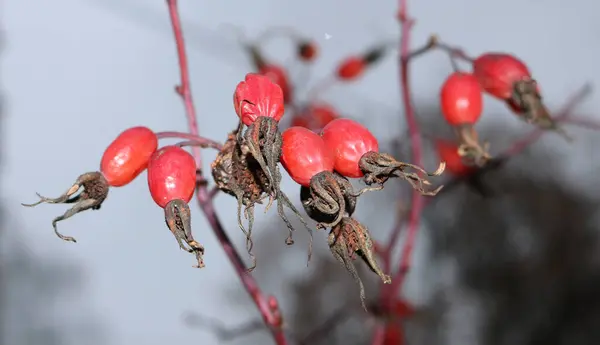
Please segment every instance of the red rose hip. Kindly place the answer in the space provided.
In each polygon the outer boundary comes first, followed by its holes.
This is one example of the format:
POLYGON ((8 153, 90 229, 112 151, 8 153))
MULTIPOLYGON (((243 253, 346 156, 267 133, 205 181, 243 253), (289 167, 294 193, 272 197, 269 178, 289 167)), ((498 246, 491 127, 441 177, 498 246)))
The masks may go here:
POLYGON ((483 107, 483 100, 482 89, 477 79, 472 74, 460 72, 455 72, 448 77, 442 86, 440 94, 441 111, 447 122, 452 126, 456 126, 476 123, 479 119, 481 115, 483 107))
POLYGON ((506 100, 512 97, 515 83, 521 81, 527 81, 532 79, 531 74, 527 66, 519 59, 509 54, 503 53, 496 53, 492 52, 483 54, 474 60, 473 65, 473 73, 478 80, 484 91, 497 98, 506 100))
POLYGON ((149 159, 156 150, 158 146, 158 140, 155 133, 148 128, 139 126, 130 128, 122 132, 106 149, 101 160, 100 169, 107 181, 109 185, 116 187, 124 186, 134 180, 142 171, 146 169, 149 159))
POLYGON ((294 181, 303 186, 309 187, 311 178, 322 171, 333 171, 334 161, 331 153, 326 146, 322 138, 317 134, 308 129, 301 127, 291 127, 282 133, 283 143, 282 148, 281 163, 294 181))
POLYGON ((183 149, 177 146, 166 146, 156 151, 151 158, 148 167, 148 181, 149 189, 153 199, 160 207, 165 208, 169 202, 177 199, 182 200, 186 203, 190 201, 193 195, 196 184, 196 164, 192 155, 183 149))
POLYGON ((332 121, 323 128, 321 135, 326 145, 332 153, 334 157, 334 169, 343 176, 354 178, 362 177, 363 173, 359 166, 359 161, 364 154, 368 152, 378 152, 379 148, 378 141, 367 128, 355 121, 350 119, 343 118, 332 121))
POLYGON ((245 80, 238 84, 234 93, 233 102, 236 113, 243 123, 248 127, 252 124, 260 117, 268 117, 273 119, 278 122, 284 114, 284 94, 281 87, 267 76, 259 74, 250 73, 246 75, 245 80))

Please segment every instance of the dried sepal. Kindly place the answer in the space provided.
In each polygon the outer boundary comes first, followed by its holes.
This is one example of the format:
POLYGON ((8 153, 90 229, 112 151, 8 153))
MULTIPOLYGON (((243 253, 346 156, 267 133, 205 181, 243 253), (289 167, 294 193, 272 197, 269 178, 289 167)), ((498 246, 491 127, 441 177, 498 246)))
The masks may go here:
MULTIPOLYGON (((275 155, 265 159, 261 152, 255 150, 255 146, 251 149, 240 142, 239 129, 229 134, 228 139, 212 164, 212 174, 219 189, 236 198, 238 202, 237 217, 239 226, 246 237, 246 247, 253 264, 247 270, 252 271, 256 266, 256 258, 252 252, 253 242, 251 238, 254 221, 254 209, 256 204, 263 204, 264 199, 270 198, 266 210, 276 200, 278 213, 288 228, 288 236, 285 243, 289 245, 294 243, 292 234, 294 230, 293 226, 284 212, 284 206, 290 209, 300 220, 310 233, 309 261, 312 254, 312 231, 285 193, 280 190, 281 174, 277 165, 279 159, 276 153, 281 151, 281 144, 275 151, 275 155), (244 226, 242 219, 242 212, 248 221, 248 228, 244 226), (252 153, 257 153, 262 159, 262 166, 252 153), (272 169, 264 168, 271 165, 272 169)), ((279 142, 282 137, 279 133, 279 142)), ((242 143, 246 142, 243 138, 242 143)))
POLYGON ((193 237, 191 229, 191 213, 188 205, 184 200, 176 199, 169 202, 164 209, 165 211, 165 221, 168 227, 176 239, 181 249, 193 254, 196 256, 197 262, 196 268, 202 268, 205 266, 203 261, 204 247, 196 241, 193 237), (187 247, 183 245, 187 243, 187 247))
POLYGON ((552 130, 556 132, 569 142, 573 141, 572 137, 552 119, 548 110, 543 101, 536 81, 531 79, 524 79, 514 83, 511 95, 506 104, 516 113, 520 115, 527 123, 533 124, 545 130, 552 130))
POLYGON ((40 200, 32 204, 22 204, 22 206, 29 207, 34 207, 42 203, 57 204, 75 204, 63 214, 53 219, 52 224, 55 234, 63 240, 71 242, 76 242, 75 238, 69 236, 65 236, 58 232, 57 227, 57 223, 89 209, 94 210, 98 210, 107 197, 109 189, 109 184, 101 172, 89 172, 79 176, 70 188, 63 194, 56 198, 49 198, 36 193, 40 200), (81 190, 79 194, 76 193, 81 190))
POLYGON ((309 217, 317 222, 317 227, 323 229, 336 226, 341 221, 344 216, 351 217, 355 210, 358 196, 359 195, 355 194, 352 186, 348 179, 338 174, 327 171, 324 171, 311 177, 310 187, 301 187, 300 195, 302 204, 309 217))
POLYGON ((440 186, 432 191, 427 191, 424 186, 432 185, 427 179, 420 177, 417 173, 405 171, 411 169, 431 177, 441 175, 445 169, 445 162, 441 162, 435 172, 427 172, 422 168, 412 164, 402 162, 397 160, 389 154, 372 151, 364 154, 359 161, 359 167, 364 174, 363 179, 364 183, 370 186, 375 185, 382 187, 387 180, 392 177, 399 177, 409 182, 413 188, 418 191, 423 195, 434 196, 444 187, 440 186))
POLYGON ((384 284, 391 284, 391 277, 383 272, 376 260, 373 245, 369 231, 366 227, 356 220, 350 217, 344 217, 339 224, 332 228, 328 237, 328 244, 333 255, 348 271, 353 277, 359 286, 361 302, 365 310, 367 310, 364 286, 353 263, 357 256, 361 258, 373 272, 379 276, 384 284))
POLYGON ((456 126, 456 131, 459 141, 458 154, 462 159, 463 163, 468 166, 482 167, 492 158, 489 152, 489 142, 480 143, 478 134, 472 125, 456 126))

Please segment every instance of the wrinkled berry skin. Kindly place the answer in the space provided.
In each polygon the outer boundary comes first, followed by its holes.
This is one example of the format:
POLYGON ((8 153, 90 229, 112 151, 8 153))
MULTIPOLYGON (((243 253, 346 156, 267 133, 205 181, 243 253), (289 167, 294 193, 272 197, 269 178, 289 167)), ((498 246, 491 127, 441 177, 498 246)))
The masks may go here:
POLYGON ((328 149, 320 136, 308 129, 301 127, 290 127, 282 133, 283 144, 282 148, 281 163, 292 179, 297 183, 306 187, 310 186, 310 181, 313 176, 323 171, 333 172, 334 162, 332 154, 328 149))
POLYGON ((527 66, 520 60, 510 54, 502 53, 484 53, 473 61, 473 73, 478 80, 484 91, 497 98, 505 100, 510 99, 513 94, 514 88, 514 83, 519 81, 532 79, 531 74, 527 66))
POLYGON ((469 73, 455 72, 448 77, 442 86, 440 94, 441 111, 446 121, 453 126, 458 126, 468 124, 475 124, 480 118, 483 108, 483 91, 476 77, 469 73))
POLYGON ((161 208, 165 208, 170 201, 177 200, 181 200, 187 203, 191 200, 196 186, 196 164, 192 155, 183 149, 177 146, 166 146, 156 151, 151 158, 148 167, 148 184, 151 195, 153 199, 161 208))
POLYGON ((321 135, 328 149, 333 153, 334 159, 334 169, 343 176, 353 178, 363 177, 363 173, 359 166, 359 162, 362 156, 368 152, 378 152, 379 148, 378 141, 368 129, 359 123, 353 120, 345 118, 341 118, 332 121, 322 129, 321 135))
POLYGON ((117 187, 126 185, 132 181, 147 167, 149 159, 156 150, 158 146, 158 140, 155 133, 147 127, 131 127, 122 132, 106 149, 102 157, 100 165, 100 170, 110 186, 117 187))
POLYGON ((283 93, 284 103, 287 103, 291 101, 291 97, 292 87, 290 83, 286 71, 282 67, 272 64, 267 64, 262 66, 259 70, 259 74, 266 76, 273 82, 280 86, 283 93))
POLYGON ((262 116, 272 118, 277 122, 284 116, 284 95, 281 87, 266 76, 260 74, 250 73, 246 75, 245 80, 238 84, 234 93, 233 98, 234 108, 238 116, 245 125, 249 126, 255 122, 257 118, 262 116))

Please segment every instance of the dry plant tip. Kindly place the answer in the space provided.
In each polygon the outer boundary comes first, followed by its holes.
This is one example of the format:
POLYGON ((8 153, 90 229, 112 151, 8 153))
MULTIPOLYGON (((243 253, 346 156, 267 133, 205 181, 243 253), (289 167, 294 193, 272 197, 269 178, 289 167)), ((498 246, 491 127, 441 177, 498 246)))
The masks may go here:
POLYGON ((312 177, 310 181, 310 187, 301 187, 300 193, 302 204, 309 217, 317 222, 317 228, 324 229, 335 226, 341 221, 344 216, 350 216, 354 213, 357 202, 357 196, 354 192, 351 184, 348 179, 336 173, 327 171, 323 171, 312 177))
POLYGON ((373 242, 368 229, 358 221, 350 217, 344 217, 340 223, 331 229, 328 239, 328 244, 333 255, 347 270, 353 277, 359 286, 361 302, 364 309, 368 311, 366 304, 366 300, 364 286, 353 263, 353 261, 359 256, 371 270, 378 275, 384 284, 391 284, 391 277, 383 272, 376 260, 373 242))
POLYGON ((205 265, 203 261, 204 247, 197 242, 193 237, 191 225, 191 213, 188 204, 184 201, 176 198, 168 203, 165 208, 165 221, 169 229, 175 237, 180 248, 181 249, 195 255, 197 260, 197 265, 193 266, 196 268, 203 268, 205 265))
POLYGON ((52 224, 55 234, 62 240, 70 242, 76 242, 75 238, 62 235, 57 229, 57 223, 89 209, 94 210, 99 210, 102 204, 108 195, 109 185, 107 181, 100 172, 89 172, 79 176, 70 188, 63 194, 56 198, 51 198, 45 197, 36 192, 36 194, 40 199, 39 201, 31 204, 22 204, 22 206, 29 207, 34 207, 43 203, 56 204, 75 204, 70 208, 64 214, 53 219, 52 224), (83 190, 78 194, 76 194, 81 188, 83 190))
POLYGON ((423 187, 431 184, 428 180, 423 178, 417 174, 420 173, 430 177, 439 176, 445 171, 445 163, 441 161, 438 167, 434 172, 429 172, 422 168, 412 164, 401 162, 397 160, 389 154, 371 151, 364 154, 359 161, 359 166, 364 175, 363 180, 366 185, 378 185, 383 186, 388 179, 392 177, 398 177, 407 181, 417 191, 423 195, 428 196, 432 196, 437 194, 441 188, 440 187, 433 191, 428 191, 423 187), (417 173, 405 171, 408 169, 416 170, 417 173))

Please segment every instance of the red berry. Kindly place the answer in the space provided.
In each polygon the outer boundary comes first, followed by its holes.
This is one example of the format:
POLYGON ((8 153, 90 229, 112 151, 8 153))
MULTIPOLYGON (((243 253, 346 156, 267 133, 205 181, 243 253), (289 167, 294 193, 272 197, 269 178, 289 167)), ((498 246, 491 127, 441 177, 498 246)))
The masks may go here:
POLYGON ((313 176, 323 171, 333 171, 334 161, 331 153, 326 146, 322 138, 317 134, 303 127, 290 127, 282 133, 283 144, 282 148, 281 163, 293 180, 299 184, 306 187, 310 186, 310 181, 313 176))
POLYGON ((172 200, 181 200, 187 203, 191 200, 196 186, 196 164, 192 155, 183 149, 177 146, 165 146, 154 153, 151 158, 148 167, 148 186, 153 199, 159 206, 163 208, 172 200))
POLYGON ((458 146, 450 141, 442 140, 436 140, 436 143, 435 143, 440 160, 446 162, 446 171, 455 176, 463 176, 468 174, 472 172, 473 168, 466 165, 464 163, 458 152, 458 146))
POLYGON ((267 64, 262 66, 259 70, 259 74, 265 75, 273 82, 280 86, 282 90, 284 99, 286 103, 290 101, 291 93, 291 87, 286 71, 282 67, 272 64, 267 64))
POLYGON ((512 55, 503 53, 485 53, 473 61, 473 71, 484 91, 497 98, 502 99, 509 99, 512 95, 514 83, 523 80, 531 80, 531 74, 527 66, 521 61, 512 55))
POLYGON ((334 169, 343 176, 354 178, 362 177, 363 173, 359 167, 360 158, 367 152, 376 152, 379 150, 378 141, 368 129, 359 123, 350 119, 343 118, 331 121, 328 125, 323 128, 321 135, 325 143, 334 156, 334 169))
POLYGON ((330 122, 340 117, 334 108, 326 104, 315 104, 310 106, 302 113, 294 117, 292 121, 292 126, 298 126, 307 128, 313 131, 319 131, 323 128, 330 122))
POLYGON ((337 75, 340 79, 345 80, 352 80, 362 76, 366 67, 365 59, 358 57, 354 56, 348 58, 341 63, 337 71, 337 75))
POLYGON ((268 77, 258 74, 250 73, 246 75, 245 81, 240 82, 236 88, 233 99, 235 111, 245 125, 250 126, 259 117, 263 116, 272 118, 279 122, 284 113, 284 97, 281 87, 275 83, 268 77))
POLYGON ((100 170, 110 186, 118 187, 126 185, 132 181, 147 167, 149 159, 156 150, 158 146, 158 140, 155 133, 147 127, 132 127, 122 132, 106 149, 101 159, 100 170))
POLYGON ((441 101, 441 110, 444 117, 448 123, 454 126, 469 124, 473 124, 478 121, 481 115, 483 107, 483 100, 482 89, 477 79, 472 74, 459 72, 455 72, 448 77, 442 86, 440 95, 441 101))
POLYGON ((297 50, 298 49, 297 53, 300 59, 304 61, 309 62, 313 61, 316 57, 318 53, 318 49, 315 43, 308 41, 304 41, 306 42, 301 42, 298 46, 297 50))

